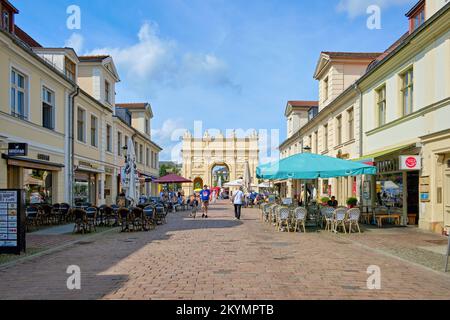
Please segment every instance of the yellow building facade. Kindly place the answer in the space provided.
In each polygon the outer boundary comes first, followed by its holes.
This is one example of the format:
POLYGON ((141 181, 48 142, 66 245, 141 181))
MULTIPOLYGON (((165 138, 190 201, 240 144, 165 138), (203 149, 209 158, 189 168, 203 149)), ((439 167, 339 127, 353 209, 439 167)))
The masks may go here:
POLYGON ((156 186, 151 182, 159 176, 159 153, 163 150, 151 140, 150 125, 153 114, 150 104, 144 102, 142 112, 130 111, 130 122, 123 112, 116 113, 115 86, 120 79, 112 57, 108 55, 96 56, 78 56, 74 50, 69 48, 45 48, 13 23, 17 11, 7 0, 0 0, 3 10, 9 10, 11 24, 6 27, 0 24, 0 146, 1 150, 0 169, 0 188, 14 188, 25 189, 27 204, 42 203, 89 203, 97 206, 115 203, 120 190, 120 170, 124 163, 124 148, 130 138, 136 143, 142 195, 151 196, 157 195, 156 186), (11 143, 26 143, 28 148, 27 156, 14 156, 8 149, 11 143), (148 126, 148 131, 141 123, 148 126))

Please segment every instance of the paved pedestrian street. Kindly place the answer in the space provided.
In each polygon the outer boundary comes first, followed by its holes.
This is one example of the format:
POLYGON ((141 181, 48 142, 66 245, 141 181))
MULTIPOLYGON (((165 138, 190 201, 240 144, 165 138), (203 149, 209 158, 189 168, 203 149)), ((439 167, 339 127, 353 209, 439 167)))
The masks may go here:
MULTIPOLYGON (((403 247, 410 253, 415 245, 441 245, 445 238, 411 229, 370 230, 361 235, 336 235, 324 232, 296 233, 277 233, 272 226, 262 222, 258 209, 244 209, 242 221, 234 221, 232 208, 227 202, 211 206, 210 219, 206 220, 189 218, 187 213, 169 214, 168 223, 151 232, 131 233, 108 232, 97 237, 90 237, 38 256, 0 267, 0 299, 218 299, 222 300, 247 299, 449 299, 450 276, 427 265, 408 257, 397 254, 403 247), (67 267, 75 264, 81 268, 81 290, 67 290, 67 267), (367 283, 369 266, 378 266, 381 271, 381 290, 368 290, 367 283), (391 242, 397 244, 394 251, 385 248, 392 248, 391 242)), ((432 255, 441 255, 422 249, 432 255)))

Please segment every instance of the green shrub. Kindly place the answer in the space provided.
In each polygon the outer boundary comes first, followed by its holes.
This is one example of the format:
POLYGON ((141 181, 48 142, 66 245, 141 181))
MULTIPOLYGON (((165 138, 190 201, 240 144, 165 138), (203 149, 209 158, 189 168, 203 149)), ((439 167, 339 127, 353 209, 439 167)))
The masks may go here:
POLYGON ((347 200, 347 205, 350 206, 356 206, 358 203, 358 199, 354 197, 352 197, 347 200))
POLYGON ((326 197, 322 197, 321 200, 322 205, 323 204, 327 204, 330 200, 330 198, 326 197))

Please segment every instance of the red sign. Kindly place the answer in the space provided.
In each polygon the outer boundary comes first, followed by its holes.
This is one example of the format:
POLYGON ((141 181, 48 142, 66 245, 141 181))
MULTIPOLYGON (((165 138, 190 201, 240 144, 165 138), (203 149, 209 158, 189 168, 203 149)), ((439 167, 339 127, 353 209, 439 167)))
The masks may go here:
POLYGON ((417 161, 415 157, 408 157, 405 161, 406 166, 411 169, 415 168, 417 165, 417 161))

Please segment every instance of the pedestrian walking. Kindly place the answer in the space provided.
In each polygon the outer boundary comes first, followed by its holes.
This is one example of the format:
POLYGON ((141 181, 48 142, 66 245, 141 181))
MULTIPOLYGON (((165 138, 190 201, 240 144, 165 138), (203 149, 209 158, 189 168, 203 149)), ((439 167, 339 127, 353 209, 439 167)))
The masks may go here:
POLYGON ((235 218, 238 220, 240 220, 241 216, 242 207, 244 203, 244 197, 243 187, 240 187, 240 188, 234 195, 232 199, 233 199, 233 203, 235 208, 235 218))
POLYGON ((202 218, 208 218, 208 209, 210 201, 211 196, 211 192, 206 184, 203 189, 200 193, 200 197, 202 204, 202 209, 203 211, 202 218))

